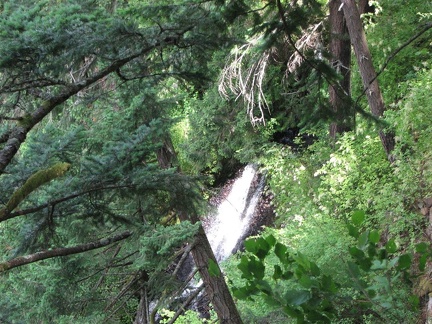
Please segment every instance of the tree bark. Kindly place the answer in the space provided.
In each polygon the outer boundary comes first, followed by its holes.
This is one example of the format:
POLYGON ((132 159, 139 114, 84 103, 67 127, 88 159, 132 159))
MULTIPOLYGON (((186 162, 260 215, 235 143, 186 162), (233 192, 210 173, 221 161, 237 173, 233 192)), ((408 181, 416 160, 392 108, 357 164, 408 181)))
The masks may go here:
MULTIPOLYGON (((372 62, 372 58, 368 47, 365 34, 361 20, 359 11, 354 0, 342 0, 344 17, 347 23, 347 25, 352 44, 359 68, 364 88, 372 114, 377 117, 382 117, 384 113, 385 109, 384 101, 382 95, 378 82, 376 78, 376 73, 372 62)), ((389 160, 392 162, 393 158, 391 154, 395 146, 394 135, 391 133, 386 133, 381 129, 379 132, 380 139, 389 160)))
MULTIPOLYGON (((197 240, 195 245, 191 252, 196 266, 204 283, 207 295, 215 310, 220 324, 241 324, 242 322, 239 314, 222 272, 220 269, 218 275, 210 274, 209 269, 209 263, 211 259, 217 266, 217 262, 209 242, 202 226, 200 226, 196 239, 197 240)), ((185 213, 181 217, 182 222, 188 220, 189 222, 195 223, 199 221, 198 217, 192 214, 188 217, 185 213)))
MULTIPOLYGON (((218 264, 202 225, 200 225, 196 238, 195 243, 191 251, 195 264, 203 281, 207 295, 215 310, 220 324, 241 324, 242 322, 239 314, 222 272, 218 264), (217 275, 209 273, 209 263, 211 259, 217 265, 219 270, 217 275)), ((176 160, 176 153, 172 146, 170 145, 171 141, 165 139, 163 148, 157 152, 159 164, 160 168, 167 168, 172 166, 172 161, 176 160)), ((199 217, 194 213, 179 212, 179 217, 181 221, 189 221, 194 224, 200 221, 199 217)))
POLYGON ((332 65, 338 73, 342 76, 342 80, 337 84, 331 84, 329 87, 329 98, 330 104, 335 114, 335 121, 331 123, 329 132, 331 138, 335 139, 336 135, 353 129, 355 122, 355 111, 351 108, 350 99, 350 82, 351 46, 347 28, 343 13, 339 9, 341 5, 341 0, 331 0, 329 3, 329 15, 331 39, 330 44, 330 51, 332 58, 332 65))
POLYGON ((128 231, 124 232, 111 237, 102 239, 88 243, 76 246, 63 248, 58 248, 50 250, 45 251, 41 251, 33 254, 18 257, 5 262, 0 263, 0 273, 17 267, 32 263, 46 259, 61 256, 65 256, 85 252, 91 250, 100 248, 121 240, 125 239, 132 235, 132 233, 128 231))

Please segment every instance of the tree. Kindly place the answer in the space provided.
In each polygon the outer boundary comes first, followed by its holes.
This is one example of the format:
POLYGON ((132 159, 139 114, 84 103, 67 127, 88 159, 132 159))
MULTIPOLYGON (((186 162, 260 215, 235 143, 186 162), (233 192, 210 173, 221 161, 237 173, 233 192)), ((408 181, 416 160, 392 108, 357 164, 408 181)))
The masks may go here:
MULTIPOLYGON (((350 0, 342 0, 343 11, 350 36, 351 42, 353 46, 363 83, 364 91, 366 95, 373 115, 379 118, 383 116, 385 110, 385 106, 381 91, 378 82, 371 55, 367 43, 361 20, 359 11, 354 1, 350 0)), ((395 145, 394 134, 380 130, 379 135, 384 149, 390 161, 394 159, 391 155, 395 145)))
MULTIPOLYGON (((2 244, 9 244, 2 270, 28 262, 106 247, 95 258, 101 262, 112 253, 98 281, 93 281, 94 275, 101 272, 97 264, 85 264, 89 260, 78 255, 66 262, 76 261, 87 277, 86 292, 95 293, 105 281, 109 291, 118 289, 117 293, 102 296, 108 303, 104 306, 115 314, 139 291, 136 322, 146 322, 145 299, 163 297, 163 289, 175 288, 172 277, 164 275, 166 268, 174 261, 173 254, 198 231, 197 225, 186 222, 167 228, 174 234, 168 241, 160 242, 166 230, 158 225, 164 216, 197 213, 199 190, 193 180, 171 169, 161 169, 156 162, 166 146, 171 117, 163 105, 176 105, 169 88, 183 88, 190 92, 203 84, 206 74, 205 63, 214 48, 227 41, 223 35, 224 22, 218 6, 191 1, 162 2, 155 5, 148 2, 111 2, 112 11, 105 12, 102 1, 59 2, 53 7, 49 1, 41 1, 29 7, 25 1, 2 4, 0 62, 0 96, 1 104, 0 153, 1 221, 23 229, 21 236, 7 230, 8 226, 1 224, 2 244), (109 280, 109 274, 117 267, 122 267, 127 274, 126 280, 109 280), (128 240, 132 230, 140 239, 128 240), (65 166, 60 173, 56 171, 55 166, 65 166)), ((213 259, 208 244, 201 251, 199 264, 222 322, 241 322, 221 273, 215 277, 208 275, 209 260, 213 259), (224 314, 226 305, 230 314, 224 314)), ((69 315, 78 309, 72 302, 63 308, 61 315, 69 315)), ((13 308, 13 299, 4 309, 13 308)), ((55 310, 46 314, 47 321, 55 310)), ((206 240, 201 229, 200 240, 206 240)), ((56 260, 45 264, 52 267, 56 260)))
POLYGON ((355 110, 351 106, 350 98, 351 90, 351 50, 350 41, 343 13, 340 9, 342 3, 337 0, 329 1, 330 46, 330 54, 332 59, 331 64, 341 76, 341 80, 337 85, 333 84, 329 84, 329 96, 330 104, 335 113, 336 121, 331 123, 329 133, 331 138, 335 138, 336 134, 345 132, 353 129, 354 125, 355 110))

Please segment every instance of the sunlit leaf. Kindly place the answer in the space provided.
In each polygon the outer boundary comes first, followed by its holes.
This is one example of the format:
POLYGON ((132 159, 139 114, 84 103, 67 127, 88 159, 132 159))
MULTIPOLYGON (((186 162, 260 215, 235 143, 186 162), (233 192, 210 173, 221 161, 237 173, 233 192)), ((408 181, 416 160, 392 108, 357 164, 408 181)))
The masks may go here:
POLYGON ((210 276, 211 276, 215 277, 220 275, 220 273, 221 273, 218 265, 214 260, 210 259, 209 260, 208 268, 209 272, 210 276))
POLYGON ((397 251, 397 247, 395 241, 392 239, 388 241, 385 247, 387 252, 390 253, 395 253, 397 251))
POLYGON ((379 242, 380 238, 380 235, 378 231, 376 230, 372 230, 369 234, 369 240, 370 242, 375 244, 379 242))

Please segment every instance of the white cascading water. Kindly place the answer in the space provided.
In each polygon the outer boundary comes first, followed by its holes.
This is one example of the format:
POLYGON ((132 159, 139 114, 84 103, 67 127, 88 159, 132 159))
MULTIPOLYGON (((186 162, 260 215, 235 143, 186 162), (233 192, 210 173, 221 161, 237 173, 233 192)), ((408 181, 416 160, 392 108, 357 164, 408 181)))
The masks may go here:
POLYGON ((206 233, 216 257, 217 261, 222 261, 229 257, 234 251, 248 230, 253 219, 255 209, 258 202, 264 186, 264 177, 260 176, 257 183, 257 167, 253 165, 247 165, 240 176, 235 181, 227 197, 221 202, 217 208, 216 214, 211 216, 210 223, 206 229, 206 233))

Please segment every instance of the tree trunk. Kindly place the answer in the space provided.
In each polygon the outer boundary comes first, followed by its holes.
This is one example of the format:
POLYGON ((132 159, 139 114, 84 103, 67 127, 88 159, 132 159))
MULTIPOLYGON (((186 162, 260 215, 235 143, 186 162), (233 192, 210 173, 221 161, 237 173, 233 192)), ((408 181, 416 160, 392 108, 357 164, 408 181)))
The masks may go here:
POLYGON ((335 115, 335 120, 330 126, 330 137, 334 139, 337 134, 352 130, 355 123, 355 111, 351 108, 350 99, 350 76, 351 48, 350 41, 343 13, 339 9, 341 5, 341 0, 332 0, 329 2, 330 32, 331 36, 330 47, 330 52, 332 56, 332 65, 338 73, 342 76, 342 80, 337 84, 333 84, 329 86, 329 100, 335 115))
MULTIPOLYGON (((204 283, 206 292, 210 302, 211 302, 217 315, 220 324, 241 324, 242 321, 228 287, 225 281, 223 274, 219 267, 219 272, 217 275, 209 273, 209 263, 211 259, 217 266, 217 262, 209 242, 202 226, 200 226, 197 236, 197 240, 195 245, 191 252, 196 266, 204 283)), ((181 217, 183 221, 189 220, 190 222, 195 223, 199 221, 198 217, 192 214, 188 217, 184 213, 181 217)))
MULTIPOLYGON (((242 322, 234 301, 220 269, 208 239, 202 226, 200 225, 196 238, 196 242, 191 251, 195 264, 203 281, 207 295, 214 308, 220 324, 241 324, 242 322), (217 265, 219 270, 217 275, 209 273, 209 263, 211 259, 217 265)), ((170 140, 164 140, 164 146, 157 153, 160 168, 167 168, 172 167, 172 163, 176 158, 176 153, 172 145, 170 140)), ((179 217, 181 221, 189 221, 192 223, 196 223, 200 221, 199 217, 193 213, 187 214, 181 211, 179 217)))
POLYGON ((148 318, 147 296, 146 290, 143 286, 140 290, 140 301, 138 306, 136 315, 133 324, 147 324, 149 323, 148 318))
MULTIPOLYGON (((358 64, 365 91, 372 114, 377 117, 382 117, 385 110, 385 107, 381 91, 376 77, 376 73, 372 63, 372 59, 366 40, 365 34, 360 17, 360 14, 354 0, 342 0, 343 6, 343 11, 347 25, 352 44, 358 64)), ((395 144, 393 133, 386 133, 381 129, 379 133, 382 144, 389 159, 392 163, 393 159, 391 154, 395 144)))

